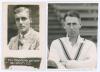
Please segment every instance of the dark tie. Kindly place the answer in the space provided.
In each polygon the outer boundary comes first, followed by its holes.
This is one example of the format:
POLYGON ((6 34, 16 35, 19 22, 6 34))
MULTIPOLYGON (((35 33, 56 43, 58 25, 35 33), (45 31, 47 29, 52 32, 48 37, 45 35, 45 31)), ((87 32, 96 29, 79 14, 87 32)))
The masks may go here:
POLYGON ((20 50, 20 47, 24 46, 23 45, 22 38, 23 40, 24 36, 23 34, 21 38, 19 35, 18 46, 18 50, 20 50))

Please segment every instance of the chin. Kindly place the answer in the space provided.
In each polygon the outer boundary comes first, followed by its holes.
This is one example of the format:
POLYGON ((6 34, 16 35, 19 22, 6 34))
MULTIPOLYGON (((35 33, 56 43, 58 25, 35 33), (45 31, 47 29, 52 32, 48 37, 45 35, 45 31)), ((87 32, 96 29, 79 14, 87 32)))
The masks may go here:
POLYGON ((25 30, 21 29, 23 30, 20 30, 21 33, 25 32, 25 30))
POLYGON ((71 34, 67 35, 70 37, 74 37, 76 35, 71 34))

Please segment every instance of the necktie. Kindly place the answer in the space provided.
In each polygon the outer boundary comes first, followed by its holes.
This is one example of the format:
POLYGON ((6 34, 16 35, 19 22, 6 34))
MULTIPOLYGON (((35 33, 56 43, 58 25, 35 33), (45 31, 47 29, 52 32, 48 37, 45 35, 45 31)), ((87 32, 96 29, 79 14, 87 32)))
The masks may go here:
POLYGON ((18 48, 19 50, 22 49, 24 42, 23 44, 24 36, 24 35, 20 36, 19 37, 18 44, 18 48))

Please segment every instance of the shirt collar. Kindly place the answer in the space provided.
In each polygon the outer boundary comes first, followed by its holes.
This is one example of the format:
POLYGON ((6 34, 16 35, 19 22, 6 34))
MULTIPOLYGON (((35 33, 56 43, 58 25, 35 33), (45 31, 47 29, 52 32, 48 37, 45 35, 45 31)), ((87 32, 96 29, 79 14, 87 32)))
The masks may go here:
MULTIPOLYGON (((33 31, 35 30, 31 28, 29 28, 29 30, 24 36, 24 38, 28 37, 28 35, 29 37, 32 32, 33 31)), ((23 35, 20 33, 21 34, 19 34, 22 39, 23 35)))
MULTIPOLYGON (((77 40, 75 44, 79 44, 83 42, 83 37, 82 39, 80 35, 78 35, 77 40)), ((68 35, 66 35, 66 38, 68 42, 70 42, 69 39, 68 35)))

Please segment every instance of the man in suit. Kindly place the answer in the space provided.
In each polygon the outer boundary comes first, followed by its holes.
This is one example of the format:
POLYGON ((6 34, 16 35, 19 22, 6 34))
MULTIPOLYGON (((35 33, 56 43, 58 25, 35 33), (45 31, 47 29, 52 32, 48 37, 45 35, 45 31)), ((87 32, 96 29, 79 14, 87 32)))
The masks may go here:
POLYGON ((15 36, 10 39, 9 45, 9 49, 12 50, 24 50, 22 49, 31 50, 38 50, 39 48, 39 39, 38 32, 37 32, 31 27, 30 26, 31 22, 32 24, 31 10, 29 7, 30 6, 24 5, 17 5, 14 9, 15 19, 16 25, 18 29, 18 35, 15 36))

